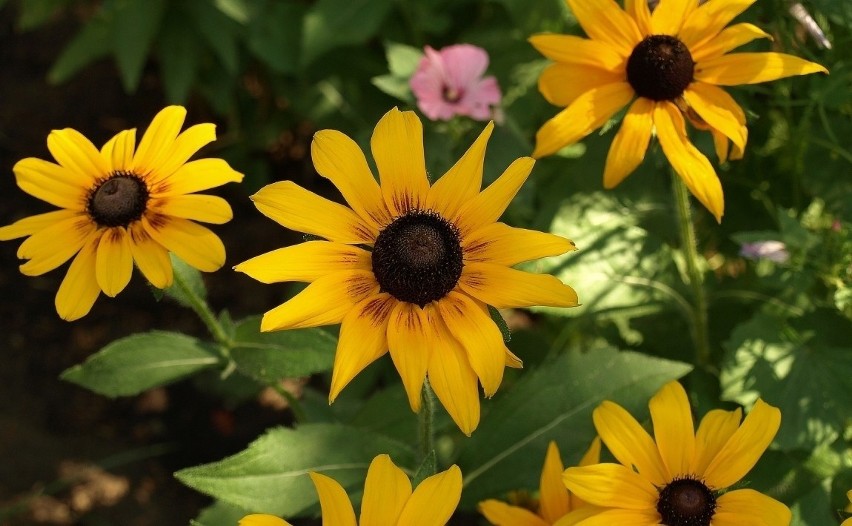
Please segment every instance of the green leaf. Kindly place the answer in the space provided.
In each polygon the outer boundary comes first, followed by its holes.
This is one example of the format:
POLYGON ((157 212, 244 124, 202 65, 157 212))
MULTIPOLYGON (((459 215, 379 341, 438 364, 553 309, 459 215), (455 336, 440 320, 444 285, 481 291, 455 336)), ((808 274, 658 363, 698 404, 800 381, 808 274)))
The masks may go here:
POLYGON ((326 331, 315 328, 269 332, 260 332, 260 316, 255 316, 240 321, 236 326, 234 338, 235 344, 231 352, 231 356, 240 371, 268 385, 281 379, 305 376, 332 369, 337 343, 337 339, 326 331))
POLYGON ((214 52, 228 73, 235 74, 239 67, 239 55, 237 37, 238 24, 207 0, 190 0, 186 5, 196 29, 206 43, 214 52))
POLYGON ((503 342, 508 344, 511 340, 512 336, 510 328, 501 314, 498 309, 494 307, 489 305, 488 308, 490 317, 498 327, 500 331, 503 338, 503 342))
POLYGON ((138 85, 153 40, 159 29, 160 24, 166 5, 165 0, 117 0, 116 6, 112 40, 113 52, 121 77, 124 88, 128 92, 134 91, 138 85))
POLYGON ((218 9, 230 18, 240 23, 245 24, 249 18, 249 9, 246 3, 246 0, 214 0, 214 3, 218 9))
POLYGON ((196 298, 206 302, 207 292, 202 277, 201 272, 189 265, 172 253, 170 253, 170 257, 174 274, 174 281, 173 285, 163 290, 165 294, 173 299, 183 306, 191 308, 195 302, 192 298, 196 298))
POLYGON ((394 76, 406 79, 410 78, 416 70, 420 61, 424 55, 423 51, 415 47, 397 43, 389 42, 385 46, 389 70, 394 76))
POLYGON ((272 71, 279 73, 292 73, 298 70, 299 62, 299 56, 302 34, 302 25, 304 16, 307 9, 303 4, 279 1, 267 3, 264 9, 259 9, 249 25, 248 48, 253 54, 269 66, 272 71))
POLYGON ((61 378, 103 395, 111 397, 135 395, 145 390, 170 383, 202 370, 218 365, 221 361, 209 344, 198 339, 177 333, 155 331, 137 334, 114 341, 90 357, 82 364, 71 367, 62 373, 61 378))
POLYGON ((239 520, 252 512, 251 510, 247 510, 220 502, 215 503, 203 509, 196 519, 190 521, 190 526, 233 526, 237 524, 239 520))
POLYGON ((193 32, 187 30, 183 21, 175 17, 166 17, 158 39, 158 57, 167 99, 170 103, 184 104, 188 98, 192 87, 196 79, 199 64, 198 57, 202 52, 196 36, 193 32))
POLYGON ((816 312, 798 320, 790 327, 785 319, 762 313, 735 328, 725 346, 727 350, 721 371, 722 398, 750 406, 759 397, 781 410, 783 421, 775 441, 784 449, 810 447, 834 441, 847 425, 849 416, 852 412, 852 349, 848 346, 849 321, 832 313, 816 312))
POLYGON ((247 449, 235 455, 214 463, 183 469, 174 475, 187 486, 225 502, 254 512, 294 517, 303 513, 317 503, 316 492, 306 473, 312 471, 320 472, 333 478, 347 490, 363 488, 367 466, 377 454, 388 453, 396 464, 405 466, 413 464, 413 453, 407 446, 383 436, 352 427, 336 424, 305 424, 296 429, 278 428, 271 430, 250 444, 247 449))
POLYGON ((415 487, 425 479, 437 473, 437 463, 435 451, 431 450, 423 459, 418 468, 416 469, 412 478, 412 486, 415 487))
POLYGON ((384 93, 405 102, 410 103, 414 100, 409 84, 408 79, 403 78, 388 74, 373 77, 370 82, 377 88, 384 93))
POLYGON ((65 82, 80 70, 94 61, 108 55, 111 50, 111 41, 113 18, 106 15, 100 10, 65 47, 54 63, 47 75, 48 81, 52 84, 59 84, 65 82))
MULTIPOLYGON (((67 4, 66 0, 28 0, 25 2, 18 2, 19 13, 17 23, 18 27, 21 31, 25 31, 33 29, 45 23, 63 6, 67 4)), ((0 2, 0 8, 7 2, 4 0, 0 2)))
POLYGON ((503 394, 498 393, 471 439, 464 442, 457 462, 465 477, 465 488, 462 495, 462 503, 471 509, 482 499, 497 496, 514 489, 538 487, 538 481, 548 442, 556 440, 567 466, 574 464, 588 447, 595 434, 591 416, 593 409, 604 400, 616 401, 635 414, 647 414, 647 401, 664 383, 685 375, 692 367, 687 364, 664 360, 632 352, 620 352, 611 348, 600 348, 583 353, 568 353, 525 374, 512 389, 503 394))
POLYGON ((319 0, 311 8, 309 13, 305 16, 302 43, 302 66, 310 64, 324 53, 341 46, 361 44, 375 35, 391 8, 392 0, 319 0))

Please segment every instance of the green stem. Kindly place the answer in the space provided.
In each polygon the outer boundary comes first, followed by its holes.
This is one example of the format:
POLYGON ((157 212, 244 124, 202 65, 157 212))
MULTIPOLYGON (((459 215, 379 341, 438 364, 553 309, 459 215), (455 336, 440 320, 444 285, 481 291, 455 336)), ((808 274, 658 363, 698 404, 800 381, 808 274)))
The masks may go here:
POLYGON ((299 400, 295 396, 277 382, 272 384, 273 389, 279 394, 286 399, 296 421, 300 423, 304 423, 308 421, 308 418, 299 400))
POLYGON ((711 357, 708 330, 708 310, 706 294, 703 281, 703 274, 699 265, 699 258, 695 230, 692 218, 688 190, 678 175, 672 174, 672 186, 676 205, 678 226, 681 244, 681 249, 686 263, 688 280, 692 291, 691 328, 692 336, 696 352, 696 363, 700 366, 707 368, 711 365, 711 357))
POLYGON ((207 327, 209 331, 216 341, 229 349, 232 342, 224 329, 204 299, 196 294, 193 290, 181 277, 180 272, 174 272, 174 286, 178 287, 185 295, 189 302, 192 309, 201 319, 207 327))
POLYGON ((434 450, 434 422, 435 400, 434 394, 427 377, 424 383, 421 395, 421 406, 419 414, 419 436, 421 457, 424 459, 434 450))

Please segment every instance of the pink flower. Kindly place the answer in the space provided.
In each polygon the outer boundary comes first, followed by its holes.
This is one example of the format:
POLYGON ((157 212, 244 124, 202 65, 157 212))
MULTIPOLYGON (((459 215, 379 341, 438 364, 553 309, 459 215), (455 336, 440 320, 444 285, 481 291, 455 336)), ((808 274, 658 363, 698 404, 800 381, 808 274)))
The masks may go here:
POLYGON ((778 263, 786 263, 790 256, 783 242, 774 240, 768 240, 764 241, 759 241, 748 243, 742 243, 740 251, 740 255, 748 259, 755 260, 766 259, 778 263))
POLYGON ((489 57, 484 49, 468 44, 460 44, 446 47, 439 51, 427 46, 423 57, 410 81, 411 88, 416 97, 419 109, 431 120, 448 120, 457 115, 464 115, 476 120, 488 120, 494 117, 491 107, 499 104, 502 96, 497 80, 492 76, 482 78, 489 62, 489 57))

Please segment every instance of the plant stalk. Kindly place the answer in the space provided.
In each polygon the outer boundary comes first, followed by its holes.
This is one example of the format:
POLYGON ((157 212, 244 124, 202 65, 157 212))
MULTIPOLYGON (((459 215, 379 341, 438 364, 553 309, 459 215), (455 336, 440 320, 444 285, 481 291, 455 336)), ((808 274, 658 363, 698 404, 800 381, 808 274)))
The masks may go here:
POLYGON ((421 460, 426 458, 434 449, 434 424, 435 396, 427 377, 424 382, 421 394, 421 406, 419 414, 419 436, 421 460))
POLYGON ((206 326, 211 334, 217 342, 230 349, 231 343, 230 338, 204 299, 195 294, 191 287, 181 278, 180 273, 174 272, 174 285, 178 287, 186 296, 189 301, 191 309, 196 313, 206 326))

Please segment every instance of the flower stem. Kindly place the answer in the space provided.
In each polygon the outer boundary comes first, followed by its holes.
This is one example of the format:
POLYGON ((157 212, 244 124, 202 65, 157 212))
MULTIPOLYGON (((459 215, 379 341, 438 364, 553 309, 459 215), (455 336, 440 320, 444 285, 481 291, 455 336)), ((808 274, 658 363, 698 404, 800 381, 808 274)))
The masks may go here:
POLYGON ((180 272, 174 272, 174 286, 178 287, 185 295, 189 305, 204 323, 215 340, 222 345, 229 348, 231 345, 231 340, 205 300, 197 294, 183 279, 180 272))
POLYGON ((434 394, 427 377, 424 382, 421 397, 421 406, 419 414, 419 430, 420 452, 423 460, 434 450, 434 422, 435 400, 434 394))
POLYGON ((691 331, 696 353, 696 364, 707 369, 711 364, 711 359, 708 329, 708 308, 703 276, 699 263, 695 230, 691 212, 688 189, 678 175, 672 173, 672 185, 676 207, 679 233, 682 253, 686 263, 687 277, 692 290, 691 331))
POLYGON ((276 382, 271 384, 272 388, 288 402, 288 405, 292 412, 296 422, 303 423, 308 422, 308 418, 298 398, 280 384, 280 383, 276 382))

